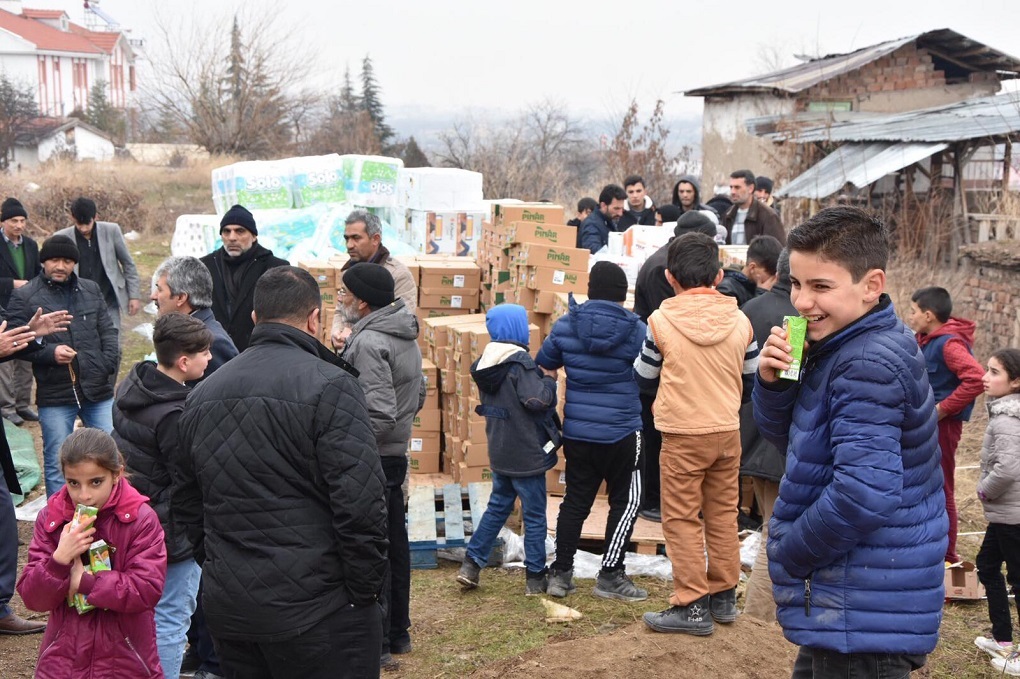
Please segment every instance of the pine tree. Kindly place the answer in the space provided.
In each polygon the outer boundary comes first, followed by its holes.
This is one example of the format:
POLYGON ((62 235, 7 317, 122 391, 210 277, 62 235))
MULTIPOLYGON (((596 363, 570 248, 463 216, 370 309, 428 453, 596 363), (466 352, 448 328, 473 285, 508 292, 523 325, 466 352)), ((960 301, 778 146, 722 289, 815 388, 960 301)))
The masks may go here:
POLYGON ((122 136, 124 132, 124 119, 122 113, 111 105, 106 95, 107 83, 103 81, 97 81, 89 91, 88 103, 84 118, 85 122, 115 138, 122 136))
POLYGON ((380 90, 374 76, 374 71, 370 56, 366 55, 363 60, 361 75, 362 84, 361 107, 368 115, 372 122, 374 131, 381 147, 385 151, 389 147, 394 135, 392 128, 385 123, 384 109, 381 101, 380 90))
POLYGON ((13 152, 17 135, 27 126, 30 121, 39 115, 34 95, 34 90, 31 86, 13 82, 6 73, 0 70, 0 169, 6 170, 9 166, 10 159, 13 152))
POLYGON ((248 77, 245 61, 244 48, 241 31, 237 15, 235 14, 230 36, 230 48, 228 56, 228 63, 223 85, 223 90, 228 100, 235 104, 240 103, 248 77))
POLYGON ((336 105, 340 113, 345 114, 351 114, 361 110, 361 103, 358 96, 355 92, 353 87, 349 65, 346 65, 343 78, 343 82, 339 96, 336 101, 336 105))

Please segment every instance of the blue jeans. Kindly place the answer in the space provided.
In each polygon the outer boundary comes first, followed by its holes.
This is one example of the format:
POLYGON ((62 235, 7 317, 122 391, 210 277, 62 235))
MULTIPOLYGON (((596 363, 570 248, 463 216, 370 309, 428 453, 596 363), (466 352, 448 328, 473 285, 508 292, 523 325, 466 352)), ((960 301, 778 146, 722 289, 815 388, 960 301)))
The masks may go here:
POLYGON ((85 426, 100 429, 108 433, 113 432, 112 411, 113 398, 98 402, 93 402, 83 399, 80 408, 76 405, 41 406, 38 408, 43 441, 45 486, 47 497, 51 496, 60 490, 64 483, 64 479, 59 459, 59 450, 64 441, 73 431, 75 419, 80 415, 85 426))
POLYGON ((545 571, 546 565, 545 541, 547 532, 545 473, 526 477, 510 477, 493 472, 492 491, 487 507, 467 546, 467 556, 482 568, 486 565, 499 532, 512 512, 515 500, 519 496, 521 500, 524 528, 525 564, 529 573, 539 574, 545 571))
POLYGON ((187 639, 186 633, 190 625, 191 617, 196 607, 198 589, 202 570, 193 558, 185 561, 168 564, 163 593, 155 609, 155 617, 157 649, 161 665, 166 677, 179 677, 187 639))

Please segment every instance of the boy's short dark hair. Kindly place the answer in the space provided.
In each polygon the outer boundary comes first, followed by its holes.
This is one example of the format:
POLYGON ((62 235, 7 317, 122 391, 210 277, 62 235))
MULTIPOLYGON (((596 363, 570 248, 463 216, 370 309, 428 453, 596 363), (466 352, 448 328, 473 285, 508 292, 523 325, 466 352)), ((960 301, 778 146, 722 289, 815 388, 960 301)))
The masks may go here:
POLYGON ((200 353, 210 348, 214 338, 212 333, 203 322, 189 315, 175 312, 159 316, 154 324, 153 341, 158 364, 166 368, 172 367, 180 356, 200 353))
POLYGON ((626 200, 627 196, 625 190, 618 185, 612 184, 604 186, 599 196, 599 203, 609 205, 615 200, 626 200))
POLYGON ((308 271, 292 266, 273 267, 259 278, 253 294, 253 307, 258 323, 271 322, 299 321, 305 318, 314 310, 321 309, 321 297, 317 283, 308 271))
POLYGON ((643 178, 639 175, 631 175, 626 177, 624 181, 624 188, 640 183, 644 187, 644 182, 643 178))
POLYGON ((768 235, 761 235, 752 239, 749 245, 746 257, 748 262, 753 262, 767 271, 771 277, 776 275, 779 256, 783 249, 782 243, 772 236, 768 235))
POLYGON ((598 202, 594 198, 586 197, 580 200, 577 205, 577 212, 579 213, 587 211, 592 211, 598 210, 599 206, 598 202))
POLYGON ((73 201, 69 207, 69 210, 75 222, 84 225, 90 224, 97 214, 97 208, 95 202, 90 199, 83 197, 79 197, 73 201))
POLYGON ((701 287, 709 287, 714 284, 720 270, 719 249, 714 239, 705 234, 696 232, 681 235, 673 239, 668 249, 668 270, 677 283, 685 290, 701 287))
POLYGON ((838 264, 850 272, 853 282, 859 282, 868 271, 875 269, 886 270, 889 256, 888 233, 882 221, 871 213, 856 207, 848 206, 836 206, 824 209, 791 231, 787 239, 787 246, 791 252, 813 253, 838 264))
POLYGON ((913 293, 911 299, 921 311, 930 311, 940 323, 946 323, 950 318, 953 306, 952 299, 949 293, 945 288, 933 286, 920 289, 913 293))

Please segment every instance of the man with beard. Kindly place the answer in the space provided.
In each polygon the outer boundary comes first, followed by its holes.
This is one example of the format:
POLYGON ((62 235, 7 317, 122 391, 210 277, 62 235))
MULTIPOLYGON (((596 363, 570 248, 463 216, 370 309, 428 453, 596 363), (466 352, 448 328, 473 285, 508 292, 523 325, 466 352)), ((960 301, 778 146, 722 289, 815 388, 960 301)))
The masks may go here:
POLYGON ((239 352, 247 348, 254 325, 252 318, 254 288, 259 278, 271 268, 290 265, 288 261, 275 257, 271 251, 257 243, 257 226, 253 215, 241 205, 233 205, 221 220, 220 236, 223 243, 222 247, 201 259, 212 275, 214 285, 212 306, 214 317, 225 327, 239 352))

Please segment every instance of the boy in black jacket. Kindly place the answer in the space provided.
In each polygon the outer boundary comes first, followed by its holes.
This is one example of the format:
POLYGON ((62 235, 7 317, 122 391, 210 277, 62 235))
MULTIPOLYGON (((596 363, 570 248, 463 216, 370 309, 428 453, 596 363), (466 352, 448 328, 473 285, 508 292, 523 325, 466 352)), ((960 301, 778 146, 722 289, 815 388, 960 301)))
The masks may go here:
POLYGON ((526 309, 518 305, 504 304, 491 308, 486 315, 486 324, 491 340, 470 370, 478 386, 481 402, 475 411, 486 417, 486 431, 492 476, 492 492, 487 508, 468 545, 466 555, 456 579, 466 590, 478 587, 481 568, 485 566, 499 532, 510 515, 517 497, 521 499, 525 533, 526 595, 545 594, 547 581, 545 542, 547 532, 545 472, 555 466, 560 435, 554 422, 556 399, 556 379, 540 371, 527 351, 529 334, 526 309))

